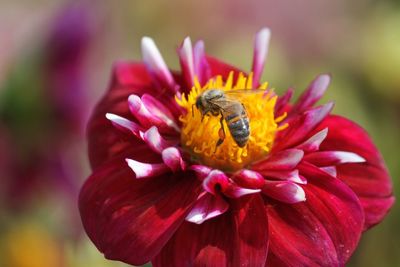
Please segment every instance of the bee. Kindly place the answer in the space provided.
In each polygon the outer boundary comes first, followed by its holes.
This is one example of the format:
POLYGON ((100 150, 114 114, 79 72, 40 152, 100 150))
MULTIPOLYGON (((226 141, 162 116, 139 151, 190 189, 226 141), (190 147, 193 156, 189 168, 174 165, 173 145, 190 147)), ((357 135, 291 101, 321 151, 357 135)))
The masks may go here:
POLYGON ((205 91, 197 97, 196 102, 192 107, 192 115, 194 115, 193 110, 193 106, 195 105, 197 109, 201 112, 202 120, 203 121, 205 115, 217 116, 221 115, 220 121, 219 140, 217 141, 215 150, 225 141, 225 131, 223 121, 225 120, 229 130, 234 140, 239 147, 244 147, 248 142, 250 134, 250 128, 248 115, 245 107, 239 100, 228 97, 228 94, 232 92, 249 91, 251 90, 237 90, 225 92, 219 89, 210 89, 205 91))

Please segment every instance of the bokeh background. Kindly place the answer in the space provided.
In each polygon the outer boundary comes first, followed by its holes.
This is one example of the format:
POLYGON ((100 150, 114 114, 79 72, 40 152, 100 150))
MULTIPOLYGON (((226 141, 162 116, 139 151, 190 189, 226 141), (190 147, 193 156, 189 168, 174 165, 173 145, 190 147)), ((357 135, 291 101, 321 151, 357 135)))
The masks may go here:
MULTIPOLYGON (((264 26, 269 26, 273 33, 266 70, 263 77, 280 93, 292 85, 300 91, 319 73, 331 73, 334 79, 324 100, 333 99, 337 102, 333 113, 341 114, 361 124, 370 134, 383 154, 393 178, 395 193, 399 197, 400 105, 400 7, 399 1, 347 0, 259 0, 145 1, 120 0, 116 1, 0 0, 0 267, 121 267, 126 265, 105 260, 89 241, 82 229, 77 208, 77 196, 81 185, 90 172, 86 155, 85 124, 92 108, 107 87, 113 62, 117 60, 140 60, 140 40, 142 36, 150 36, 154 38, 169 65, 176 70, 179 66, 175 50, 187 34, 194 39, 204 39, 208 53, 248 71, 251 65, 252 45, 254 33, 264 26)), ((396 203, 391 212, 382 223, 363 235, 359 247, 347 266, 384 267, 400 266, 400 208, 396 203)))

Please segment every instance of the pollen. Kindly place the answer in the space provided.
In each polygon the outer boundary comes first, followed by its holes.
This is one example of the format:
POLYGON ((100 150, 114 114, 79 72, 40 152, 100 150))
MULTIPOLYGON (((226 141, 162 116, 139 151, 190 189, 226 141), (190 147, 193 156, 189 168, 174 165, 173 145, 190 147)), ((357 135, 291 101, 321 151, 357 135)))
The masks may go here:
MULTIPOLYGON (((275 118, 274 114, 274 110, 277 100, 277 96, 272 89, 267 89, 269 84, 263 83, 257 88, 253 88, 252 73, 247 76, 241 73, 234 80, 234 75, 232 71, 225 81, 222 76, 217 76, 210 80, 203 86, 196 80, 193 87, 188 95, 175 96, 176 102, 187 111, 179 118, 182 124, 181 129, 181 145, 191 156, 193 161, 218 169, 229 172, 233 172, 249 165, 253 162, 263 158, 269 153, 273 145, 276 133, 288 125, 279 126, 278 123, 284 119, 286 115, 275 118), (247 142, 244 147, 238 147, 224 117, 222 122, 225 132, 225 136, 222 143, 217 147, 217 143, 221 135, 221 115, 216 116, 208 113, 202 120, 202 112, 197 109, 195 104, 197 99, 204 92, 210 89, 215 89, 222 90, 228 99, 242 103, 246 111, 249 122, 250 134, 247 142)), ((239 114, 229 114, 234 116, 239 114)))

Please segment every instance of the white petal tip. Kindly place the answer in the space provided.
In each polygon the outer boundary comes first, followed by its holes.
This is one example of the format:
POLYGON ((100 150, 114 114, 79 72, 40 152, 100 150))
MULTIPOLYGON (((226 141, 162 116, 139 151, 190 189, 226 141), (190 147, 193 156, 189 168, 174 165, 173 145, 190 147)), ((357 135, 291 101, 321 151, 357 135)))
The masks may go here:
POLYGON ((204 215, 202 214, 197 214, 195 215, 186 217, 186 221, 200 225, 201 224, 205 221, 204 215))
POLYGON ((149 172, 149 168, 146 166, 145 166, 146 164, 141 163, 137 161, 130 159, 125 159, 126 162, 131 169, 135 174, 138 179, 145 177, 146 177, 149 172))
POLYGON ((338 151, 340 152, 336 152, 338 157, 341 159, 341 163, 361 163, 366 162, 366 159, 365 159, 359 155, 355 153, 349 152, 342 152, 338 151))
POLYGON ((137 179, 154 177, 155 176, 159 175, 166 172, 168 167, 163 164, 151 164, 139 162, 131 159, 125 159, 128 165, 135 174, 137 179))
POLYGON ((257 37, 267 41, 269 40, 271 35, 271 31, 270 28, 266 27, 262 28, 262 29, 258 31, 257 36, 257 37))
POLYGON ((141 41, 142 49, 150 49, 150 50, 154 48, 155 47, 155 43, 153 39, 149 37, 145 36, 144 36, 141 41))
POLYGON ((121 117, 112 113, 106 113, 105 117, 109 120, 112 121, 120 119, 121 117))
POLYGON ((162 151, 162 158, 164 163, 174 172, 176 172, 185 168, 185 165, 181 155, 178 149, 174 147, 170 147, 165 149, 162 151))
POLYGON ((301 202, 306 201, 306 198, 304 190, 300 188, 301 189, 297 189, 296 193, 294 194, 294 198, 296 201, 297 202, 301 202))

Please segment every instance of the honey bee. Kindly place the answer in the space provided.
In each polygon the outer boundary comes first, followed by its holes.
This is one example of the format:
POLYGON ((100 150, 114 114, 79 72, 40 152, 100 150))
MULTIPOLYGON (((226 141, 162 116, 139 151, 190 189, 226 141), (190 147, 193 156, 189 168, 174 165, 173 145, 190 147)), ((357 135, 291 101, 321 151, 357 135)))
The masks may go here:
MULTIPOLYGON (((230 93, 239 93, 245 91, 251 91, 249 90, 237 90, 225 92, 219 89, 210 89, 205 91, 197 97, 195 105, 197 109, 201 112, 202 120, 203 121, 205 115, 217 116, 221 115, 220 121, 219 140, 217 141, 215 150, 225 141, 225 131, 223 123, 224 119, 234 140, 239 147, 244 147, 248 142, 250 134, 250 128, 248 115, 245 106, 240 101, 229 96, 230 93)), ((194 115, 193 110, 193 105, 192 108, 192 115, 194 115)))

